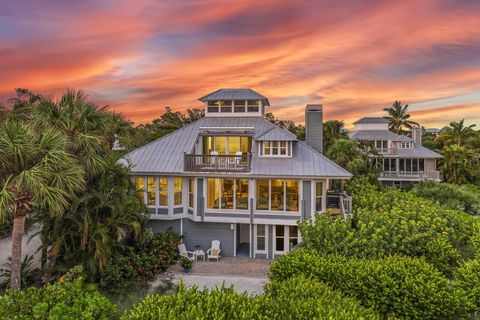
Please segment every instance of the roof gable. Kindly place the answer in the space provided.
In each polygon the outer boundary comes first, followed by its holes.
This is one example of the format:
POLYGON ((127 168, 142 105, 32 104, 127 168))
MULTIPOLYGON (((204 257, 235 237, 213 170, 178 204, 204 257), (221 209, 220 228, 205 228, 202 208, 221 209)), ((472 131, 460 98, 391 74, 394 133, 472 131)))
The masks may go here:
POLYGON ((203 102, 209 101, 222 100, 262 100, 264 105, 270 106, 268 99, 264 96, 253 90, 248 88, 243 89, 220 89, 214 92, 200 98, 199 100, 203 102))

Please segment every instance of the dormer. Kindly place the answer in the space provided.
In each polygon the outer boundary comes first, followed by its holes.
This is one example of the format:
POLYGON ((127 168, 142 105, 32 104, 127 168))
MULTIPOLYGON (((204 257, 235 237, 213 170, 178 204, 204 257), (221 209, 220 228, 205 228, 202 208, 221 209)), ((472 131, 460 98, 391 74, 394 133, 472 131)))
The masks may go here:
POLYGON ((265 115, 265 107, 270 105, 267 98, 251 89, 220 89, 199 99, 204 103, 205 111, 205 117, 233 117, 237 116, 240 117, 260 117, 265 115))
POLYGON ((354 125, 354 131, 358 131, 371 130, 371 131, 382 130, 380 131, 388 130, 388 121, 385 119, 381 117, 365 117, 360 119, 353 123, 354 125))

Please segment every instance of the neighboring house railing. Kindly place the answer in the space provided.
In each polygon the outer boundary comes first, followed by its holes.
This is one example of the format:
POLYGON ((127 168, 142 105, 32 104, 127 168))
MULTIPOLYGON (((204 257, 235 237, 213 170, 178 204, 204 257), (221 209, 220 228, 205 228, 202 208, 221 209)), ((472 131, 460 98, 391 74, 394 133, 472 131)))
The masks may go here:
POLYGON ((392 148, 376 148, 379 154, 394 154, 396 149, 392 148))
POLYGON ((244 153, 240 155, 218 155, 212 154, 208 155, 198 154, 188 154, 184 153, 184 170, 187 171, 210 172, 249 172, 250 168, 251 158, 251 153, 244 153))
POLYGON ((443 180, 443 173, 439 171, 385 171, 380 174, 380 177, 385 178, 409 178, 428 179, 443 180))

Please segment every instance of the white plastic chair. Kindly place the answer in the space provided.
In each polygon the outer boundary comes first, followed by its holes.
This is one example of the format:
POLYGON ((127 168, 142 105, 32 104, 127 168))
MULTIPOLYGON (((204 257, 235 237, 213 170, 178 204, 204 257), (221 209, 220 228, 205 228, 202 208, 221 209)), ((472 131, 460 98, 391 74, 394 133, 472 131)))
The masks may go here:
POLYGON ((189 259, 190 261, 194 261, 195 260, 194 255, 194 253, 190 251, 187 251, 185 244, 184 245, 183 243, 178 245, 179 254, 181 257, 185 257, 189 259), (189 256, 190 255, 192 256, 189 256))
POLYGON ((236 162, 235 160, 236 165, 240 165, 242 160, 243 153, 241 151, 237 151, 235 154, 236 157, 235 158, 236 162))
POLYGON ((212 259, 216 259, 218 262, 218 260, 220 257, 220 251, 221 253, 220 245, 220 241, 218 240, 213 240, 212 243, 211 248, 207 250, 207 254, 208 260, 212 259))

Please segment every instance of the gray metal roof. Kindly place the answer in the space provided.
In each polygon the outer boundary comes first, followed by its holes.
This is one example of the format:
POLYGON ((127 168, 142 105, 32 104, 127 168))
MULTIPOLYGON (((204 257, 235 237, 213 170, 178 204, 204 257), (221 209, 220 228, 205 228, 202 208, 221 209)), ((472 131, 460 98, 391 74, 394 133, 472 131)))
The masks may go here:
POLYGON ((268 99, 264 96, 253 90, 248 88, 243 89, 220 89, 214 92, 200 98, 199 100, 203 102, 207 101, 224 100, 262 100, 264 105, 270 106, 268 99))
POLYGON ((414 143, 414 145, 413 149, 396 149, 395 157, 416 158, 442 158, 442 155, 439 154, 423 146, 416 143, 414 143))
POLYGON ((354 131, 349 133, 349 137, 352 139, 361 140, 381 140, 402 141, 412 141, 412 139, 408 137, 400 135, 398 135, 388 130, 361 130, 357 131, 354 131))
POLYGON ((274 126, 269 130, 265 132, 261 135, 257 137, 256 141, 296 141, 297 139, 295 135, 289 131, 277 126, 274 126))
POLYGON ((382 117, 365 117, 360 119, 355 122, 354 123, 354 124, 363 123, 369 124, 370 123, 388 123, 388 121, 382 117))
MULTIPOLYGON (((123 157, 131 166, 131 174, 172 174, 177 175, 187 174, 183 169, 184 163, 183 154, 192 152, 200 127, 223 127, 227 128, 244 127, 255 127, 254 140, 276 126, 262 117, 206 117, 131 152, 123 157)), ((245 174, 235 173, 235 175, 289 177, 320 177, 351 178, 351 174, 303 142, 297 140, 293 145, 293 156, 289 158, 275 158, 259 157, 254 149, 252 159, 250 172, 245 174)))

